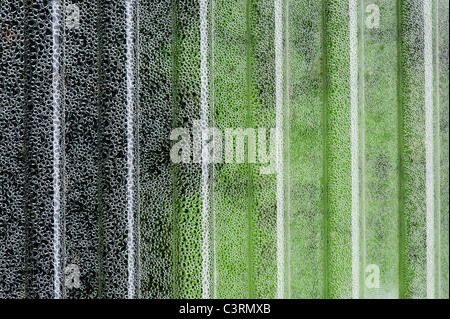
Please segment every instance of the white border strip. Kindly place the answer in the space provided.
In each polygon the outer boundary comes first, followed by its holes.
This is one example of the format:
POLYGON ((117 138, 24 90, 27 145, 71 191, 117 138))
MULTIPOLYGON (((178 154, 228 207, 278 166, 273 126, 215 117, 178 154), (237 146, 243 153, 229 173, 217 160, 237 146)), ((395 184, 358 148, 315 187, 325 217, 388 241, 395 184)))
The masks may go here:
POLYGON ((134 0, 126 0, 126 75, 127 93, 126 98, 127 120, 127 212, 128 234, 127 251, 128 249, 128 298, 132 300, 135 296, 135 253, 134 230, 134 181, 135 177, 134 156, 134 29, 133 10, 134 0))
POLYGON ((358 55, 357 48, 358 44, 357 35, 357 0, 349 0, 350 28, 350 88, 351 110, 351 163, 352 185, 352 206, 351 210, 352 226, 352 295, 353 299, 358 299, 360 290, 359 283, 359 276, 360 268, 359 261, 360 257, 359 246, 360 245, 359 240, 360 235, 359 224, 359 182, 358 159, 358 59, 358 55))
POLYGON ((275 5, 275 72, 276 94, 276 117, 277 161, 276 159, 277 167, 277 298, 284 298, 284 273, 285 269, 284 260, 285 256, 284 217, 284 203, 283 188, 284 184, 283 175, 283 94, 283 42, 282 38, 283 34, 282 25, 283 27, 282 14, 282 0, 275 0, 274 7, 275 5))
POLYGON ((433 156, 434 144, 433 111, 433 74, 432 21, 432 0, 424 0, 424 60, 425 82, 425 137, 426 159, 426 220, 427 264, 427 298, 432 299, 435 297, 435 251, 434 247, 435 243, 434 216, 434 160, 433 156))
POLYGON ((53 117, 53 198, 53 217, 54 237, 53 242, 54 264, 54 299, 61 299, 61 255, 60 229, 61 225, 61 196, 60 191, 61 179, 60 175, 61 157, 61 153, 60 136, 61 132, 60 85, 60 76, 59 72, 60 64, 60 5, 59 0, 53 0, 52 5, 52 77, 52 95, 53 117))
POLYGON ((201 76, 201 118, 202 140, 202 298, 206 299, 210 297, 210 280, 209 276, 210 272, 210 266, 209 213, 209 155, 207 152, 208 126, 209 109, 208 104, 208 32, 208 18, 207 16, 208 0, 199 0, 200 10, 200 46, 201 64, 200 68, 201 76))

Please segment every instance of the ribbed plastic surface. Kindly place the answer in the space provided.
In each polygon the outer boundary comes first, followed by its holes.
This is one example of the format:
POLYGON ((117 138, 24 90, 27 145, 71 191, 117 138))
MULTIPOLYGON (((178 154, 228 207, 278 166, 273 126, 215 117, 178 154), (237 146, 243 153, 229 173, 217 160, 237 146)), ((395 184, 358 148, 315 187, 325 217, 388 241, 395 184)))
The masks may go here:
POLYGON ((0 7, 0 298, 449 298, 449 198, 448 1, 439 0, 322 0, 111 0, 4 0, 0 7))

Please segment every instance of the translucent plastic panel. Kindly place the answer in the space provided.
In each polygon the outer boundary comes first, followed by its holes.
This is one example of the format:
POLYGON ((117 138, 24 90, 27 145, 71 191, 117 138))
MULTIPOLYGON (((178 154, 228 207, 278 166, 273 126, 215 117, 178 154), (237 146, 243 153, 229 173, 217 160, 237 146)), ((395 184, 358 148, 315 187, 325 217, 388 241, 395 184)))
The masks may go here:
POLYGON ((32 7, 25 1, 2 1, 1 6, 1 49, 0 76, 1 80, 0 137, 0 186, 0 235, 1 240, 0 257, 0 297, 23 298, 49 298, 53 297, 54 263, 52 241, 53 236, 52 195, 53 190, 52 179, 53 168, 52 139, 52 32, 51 5, 38 0, 32 7))
POLYGON ((346 0, 218 0, 24 1, 3 1, 0 6, 0 46, 0 298, 448 298, 448 2, 441 0, 346 0))

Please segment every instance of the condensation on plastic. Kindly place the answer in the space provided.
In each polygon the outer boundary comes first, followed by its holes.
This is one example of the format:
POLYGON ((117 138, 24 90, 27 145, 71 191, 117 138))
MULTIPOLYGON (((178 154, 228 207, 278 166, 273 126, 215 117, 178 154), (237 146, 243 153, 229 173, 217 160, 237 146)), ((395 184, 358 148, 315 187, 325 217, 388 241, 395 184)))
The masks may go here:
POLYGON ((321 0, 156 0, 152 1, 22 0, 1 2, 0 15, 0 295, 5 298, 448 298, 449 251, 448 170, 448 2, 441 0, 321 0), (206 143, 202 129, 214 127, 224 135, 228 128, 266 129, 269 145, 273 131, 276 152, 273 174, 265 174, 268 165, 254 162, 209 164, 207 153, 197 153, 206 143), (192 145, 194 164, 171 162, 171 132, 177 128, 187 128, 192 145))

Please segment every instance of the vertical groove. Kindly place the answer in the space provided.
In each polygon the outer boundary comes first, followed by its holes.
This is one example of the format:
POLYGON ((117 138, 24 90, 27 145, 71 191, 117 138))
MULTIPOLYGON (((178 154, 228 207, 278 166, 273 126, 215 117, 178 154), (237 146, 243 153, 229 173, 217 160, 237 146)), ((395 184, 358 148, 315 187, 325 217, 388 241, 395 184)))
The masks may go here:
POLYGON ((126 0, 126 56, 126 68, 127 94, 126 98, 127 104, 127 186, 127 215, 128 237, 127 245, 128 255, 128 298, 133 299, 135 294, 134 279, 135 274, 134 263, 135 250, 134 235, 134 129, 134 51, 134 38, 133 34, 134 30, 133 11, 134 0, 126 0))
POLYGON ((202 191, 202 275, 202 295, 203 299, 207 299, 210 295, 209 278, 209 271, 210 259, 209 252, 210 250, 209 237, 209 159, 207 146, 208 134, 208 122, 209 118, 208 97, 208 60, 208 33, 207 18, 208 0, 200 0, 200 48, 201 64, 200 68, 201 76, 201 118, 202 140, 202 191))
MULTIPOLYGON (((64 105, 64 110, 61 106, 63 105, 60 101, 60 113, 59 116, 60 120, 59 124, 60 130, 59 142, 60 154, 59 164, 60 162, 59 175, 60 183, 59 187, 60 215, 59 227, 60 239, 59 247, 60 263, 60 299, 67 299, 67 291, 66 286, 62 283, 65 278, 63 271, 64 267, 66 264, 65 258, 67 254, 67 230, 66 226, 67 210, 67 188, 65 180, 68 178, 67 168, 66 139, 65 128, 67 127, 66 114, 67 106, 64 105)), ((59 100, 61 101, 65 101, 66 91, 67 89, 64 82, 65 80, 66 68, 66 35, 64 25, 66 2, 65 0, 60 0, 59 8, 60 12, 59 18, 60 22, 59 37, 59 78, 60 83, 59 100)))
POLYGON ((277 298, 284 298, 284 226, 284 210, 283 181, 283 105, 283 87, 282 83, 283 79, 282 27, 282 7, 281 0, 275 0, 275 63, 276 99, 276 122, 277 158, 277 298))
POLYGON ((435 168, 435 182, 436 180, 435 189, 435 202, 436 204, 435 211, 437 223, 435 241, 436 245, 435 250, 437 255, 435 259, 436 263, 435 267, 436 271, 436 290, 435 288, 436 293, 435 298, 440 299, 441 297, 441 241, 441 229, 440 225, 441 221, 441 195, 440 197, 441 184, 440 163, 441 159, 440 132, 440 98, 439 94, 440 82, 440 72, 439 49, 440 45, 439 32, 439 1, 435 1, 435 6, 434 10, 435 14, 435 19, 434 23, 435 29, 435 46, 434 51, 435 57, 435 80, 434 95, 435 105, 434 107, 436 120, 435 122, 436 128, 434 133, 434 137, 436 141, 435 160, 436 165, 435 168))
POLYGON ((365 110, 366 106, 365 99, 365 83, 364 44, 364 0, 361 0, 360 3, 358 12, 360 16, 358 29, 360 36, 360 40, 357 46, 358 48, 358 55, 357 59, 358 63, 358 101, 358 110, 360 113, 358 119, 359 126, 358 133, 359 140, 358 144, 360 148, 358 151, 358 162, 360 166, 360 175, 358 179, 359 186, 358 190, 359 194, 359 208, 358 206, 359 215, 358 219, 359 235, 360 242, 358 247, 359 251, 359 278, 358 280, 360 289, 359 290, 359 298, 364 298, 365 294, 364 278, 365 272, 366 248, 365 250, 366 243, 365 236, 366 214, 365 198, 366 192, 365 177, 366 179, 366 170, 365 151, 366 147, 365 132, 366 128, 365 123, 365 110))
POLYGON ((405 263, 404 259, 405 251, 405 226, 406 226, 404 217, 404 185, 403 181, 404 177, 403 156, 404 142, 403 104, 403 87, 402 80, 403 72, 402 61, 403 63, 402 54, 402 44, 403 40, 402 35, 402 0, 397 0, 397 69, 397 102, 398 108, 397 112, 398 124, 398 164, 399 168, 398 171, 399 175, 398 177, 399 185, 398 189, 399 210, 398 215, 400 232, 399 230, 399 298, 403 300, 406 296, 405 277, 405 263))
POLYGON ((327 0, 322 0, 322 36, 321 34, 322 42, 322 57, 323 61, 322 72, 323 90, 322 113, 322 130, 323 128, 322 136, 323 142, 322 146, 323 150, 322 159, 323 189, 323 227, 322 225, 323 240, 323 298, 327 299, 329 298, 328 283, 328 211, 328 93, 328 78, 327 53, 328 49, 327 42, 327 0))
MULTIPOLYGON (((254 296, 253 280, 254 276, 253 253, 253 214, 254 208, 253 199, 253 181, 252 164, 248 163, 247 166, 247 194, 248 204, 247 208, 248 228, 248 265, 249 269, 248 274, 248 285, 249 293, 248 298, 252 299, 254 296)), ((251 93, 253 89, 252 84, 252 57, 253 43, 251 25, 252 22, 251 9, 252 0, 246 0, 246 23, 247 27, 246 34, 246 44, 247 64, 246 68, 247 86, 247 113, 246 126, 250 128, 252 121, 252 100, 251 93)))
POLYGON ((353 298, 358 300, 359 296, 359 242, 360 233, 359 224, 359 195, 358 148, 358 59, 357 47, 358 43, 357 36, 357 5, 356 0, 350 0, 349 6, 350 22, 350 75, 351 123, 351 144, 352 198, 352 266, 353 298))
POLYGON ((434 298, 435 292, 434 272, 435 256, 434 248, 435 244, 434 203, 434 139, 433 116, 433 68, 432 29, 432 0, 424 0, 424 59, 425 81, 425 137, 426 159, 426 204, 427 254, 427 298, 430 299, 434 298))
POLYGON ((60 202, 60 177, 61 157, 60 134, 61 129, 60 106, 60 76, 59 72, 60 64, 60 38, 59 34, 60 30, 60 5, 59 0, 53 0, 52 5, 52 60, 52 89, 53 121, 53 201, 53 229, 54 235, 53 242, 54 264, 54 298, 58 300, 61 296, 60 285, 60 275, 61 271, 60 258, 60 221, 61 217, 60 202))
POLYGON ((30 125, 29 121, 30 113, 30 90, 29 86, 31 74, 30 50, 29 27, 31 21, 29 16, 30 12, 30 4, 28 0, 25 0, 24 4, 25 10, 25 24, 24 29, 25 41, 24 45, 25 51, 25 64, 24 68, 25 72, 24 87, 25 87, 24 124, 24 135, 23 139, 24 151, 25 174, 24 183, 24 192, 25 198, 24 202, 25 234, 25 242, 24 271, 24 294, 23 298, 30 298, 31 296, 30 286, 31 282, 30 274, 32 265, 31 256, 31 231, 30 216, 31 212, 29 207, 30 203, 30 147, 29 143, 30 135, 30 125))
POLYGON ((142 287, 141 249, 141 227, 140 223, 141 211, 141 178, 139 178, 141 174, 140 170, 141 164, 139 148, 140 134, 140 129, 142 126, 142 118, 140 110, 140 102, 141 82, 138 77, 141 73, 140 66, 141 57, 140 56, 140 48, 142 47, 140 39, 140 15, 141 11, 140 6, 140 1, 136 0, 135 9, 136 16, 135 21, 135 40, 136 46, 135 55, 135 70, 133 78, 136 82, 134 96, 136 99, 135 104, 135 129, 134 133, 135 141, 137 141, 138 145, 133 152, 135 156, 135 183, 137 191, 135 193, 135 236, 136 240, 135 249, 136 250, 135 257, 136 255, 135 262, 136 262, 135 269, 136 273, 135 278, 135 286, 137 290, 136 295, 136 299, 142 299, 142 287))
MULTIPOLYGON (((210 96, 209 100, 211 109, 209 114, 212 127, 215 127, 214 114, 215 114, 214 83, 214 39, 215 33, 214 8, 215 0, 210 0, 209 10, 210 10, 210 26, 209 37, 210 45, 209 49, 210 55, 210 77, 209 81, 210 89, 210 96)), ((211 233, 210 237, 212 241, 212 263, 211 276, 210 276, 212 284, 211 298, 213 299, 217 298, 217 265, 216 254, 215 231, 216 227, 215 222, 215 212, 213 208, 215 189, 214 191, 215 184, 212 182, 210 199, 211 217, 210 223, 211 227, 211 233)), ((211 167, 211 177, 214 182, 215 179, 215 162, 211 167)))
MULTIPOLYGON (((283 143, 285 143, 285 151, 283 154, 286 162, 284 166, 283 173, 285 175, 283 188, 288 190, 283 193, 285 196, 285 218, 284 229, 286 233, 285 240, 286 244, 284 246, 286 250, 285 255, 285 277, 283 281, 286 287, 284 296, 287 300, 291 298, 291 275, 290 258, 291 260, 290 252, 291 248, 290 241, 290 217, 291 219, 290 194, 289 188, 290 182, 289 176, 290 168, 290 162, 288 150, 290 149, 290 125, 284 125, 283 128, 285 131, 285 136, 283 139, 283 143)), ((285 103, 283 111, 284 118, 287 123, 290 117, 289 76, 289 0, 284 0, 283 5, 285 6, 284 15, 284 37, 285 41, 284 46, 284 65, 285 69, 284 76, 284 94, 283 96, 285 103)))
POLYGON ((104 298, 104 241, 103 220, 104 204, 103 191, 104 183, 103 174, 104 162, 102 154, 103 124, 102 103, 102 83, 103 79, 101 69, 102 71, 102 50, 103 52, 102 21, 103 14, 102 7, 102 0, 97 0, 97 10, 98 14, 97 21, 97 39, 98 43, 97 56, 97 73, 98 71, 97 80, 97 116, 98 120, 97 129, 97 146, 98 166, 97 173, 98 195, 98 258, 99 260, 97 298, 101 299, 104 298))
MULTIPOLYGON (((172 274, 173 280, 173 298, 179 298, 180 296, 178 281, 179 253, 178 255, 179 241, 178 214, 179 210, 177 200, 178 196, 177 169, 176 165, 172 164, 172 210, 173 243, 172 250, 173 258, 172 256, 173 264, 172 274)), ((171 13, 172 35, 171 39, 172 43, 172 77, 171 81, 172 107, 172 128, 177 127, 178 116, 177 118, 178 110, 178 75, 177 71, 178 67, 178 38, 177 23, 178 11, 177 0, 171 0, 171 13)))

